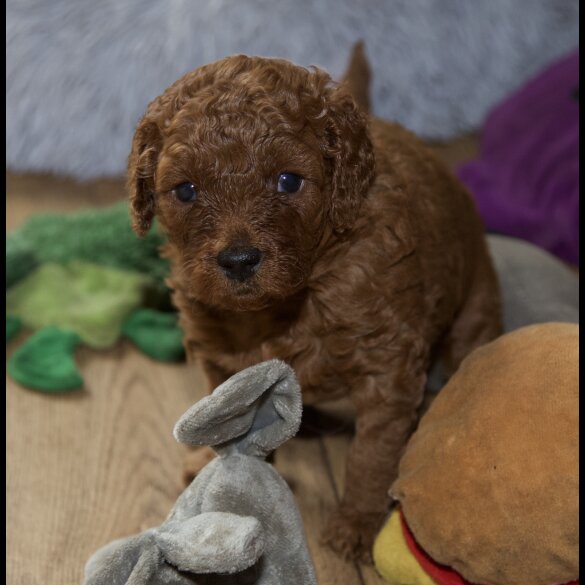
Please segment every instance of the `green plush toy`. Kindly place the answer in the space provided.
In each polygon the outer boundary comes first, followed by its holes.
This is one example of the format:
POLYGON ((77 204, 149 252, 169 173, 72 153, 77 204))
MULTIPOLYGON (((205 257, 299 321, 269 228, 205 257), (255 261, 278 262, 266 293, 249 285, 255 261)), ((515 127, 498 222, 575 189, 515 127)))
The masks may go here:
POLYGON ((9 234, 6 241, 6 333, 7 343, 23 326, 35 332, 12 355, 8 362, 8 372, 17 382, 29 388, 49 392, 70 391, 81 387, 83 382, 74 362, 74 350, 81 343, 96 349, 111 347, 122 336, 129 338, 145 353, 158 360, 175 361, 183 358, 182 333, 177 324, 177 315, 171 308, 169 291, 164 281, 169 269, 168 262, 159 256, 159 248, 164 242, 162 235, 154 228, 143 240, 133 234, 126 203, 120 203, 108 208, 65 215, 50 214, 33 217, 18 230, 9 234))

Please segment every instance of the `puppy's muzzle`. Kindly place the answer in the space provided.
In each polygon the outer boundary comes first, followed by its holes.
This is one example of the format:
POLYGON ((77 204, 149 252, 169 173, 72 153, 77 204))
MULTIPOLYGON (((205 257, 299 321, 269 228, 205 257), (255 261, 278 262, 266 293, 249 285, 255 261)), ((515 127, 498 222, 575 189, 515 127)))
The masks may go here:
POLYGON ((228 278, 242 282, 252 277, 257 270, 262 258, 262 253, 257 248, 243 247, 231 247, 220 252, 217 257, 217 262, 228 278))

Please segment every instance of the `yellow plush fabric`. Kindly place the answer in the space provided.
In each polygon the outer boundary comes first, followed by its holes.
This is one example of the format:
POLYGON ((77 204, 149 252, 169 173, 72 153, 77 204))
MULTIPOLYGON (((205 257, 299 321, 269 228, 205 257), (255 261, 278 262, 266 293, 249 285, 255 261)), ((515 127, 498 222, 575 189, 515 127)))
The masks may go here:
POLYGON ((453 568, 469 581, 486 585, 554 585, 577 579, 579 572, 578 383, 579 326, 571 324, 545 324, 526 327, 504 336, 472 353, 434 401, 408 445, 391 493, 401 504, 404 515, 419 544, 435 561, 453 568))
POLYGON ((391 585, 435 585, 435 583, 421 567, 410 551, 405 541, 398 509, 395 509, 378 535, 374 545, 373 554, 374 563, 378 572, 391 585))

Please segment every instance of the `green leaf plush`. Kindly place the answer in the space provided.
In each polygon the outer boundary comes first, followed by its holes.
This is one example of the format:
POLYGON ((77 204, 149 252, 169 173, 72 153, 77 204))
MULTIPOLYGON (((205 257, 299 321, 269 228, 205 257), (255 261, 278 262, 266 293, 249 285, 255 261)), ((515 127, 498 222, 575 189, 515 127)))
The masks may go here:
POLYGON ((169 261, 159 256, 159 249, 165 240, 161 233, 154 226, 143 239, 137 238, 132 229, 127 202, 121 202, 108 207, 96 209, 90 209, 68 214, 40 214, 32 217, 16 230, 6 236, 6 274, 9 287, 30 271, 34 262, 41 264, 49 263, 66 264, 75 260, 141 273, 147 276, 162 295, 168 296, 168 290, 164 282, 169 270, 169 261))
POLYGON ((6 342, 9 342, 20 330, 22 326, 22 322, 19 318, 12 316, 6 316, 6 342))
POLYGON ((122 333, 127 337, 143 352, 154 359, 161 361, 179 361, 184 358, 183 333, 178 324, 178 317, 176 313, 168 313, 145 308, 134 311, 122 326, 122 333))
POLYGON ((82 387, 83 381, 74 361, 74 349, 80 342, 80 337, 75 333, 50 326, 39 331, 27 339, 25 343, 16 350, 7 363, 7 371, 13 379, 25 387, 46 392, 69 392, 82 387))
POLYGON ((6 287, 7 289, 15 284, 20 280, 27 276, 32 270, 38 266, 39 261, 34 251, 34 248, 25 241, 17 238, 10 238, 6 237, 6 287))
MULTIPOLYGON (((6 281, 7 297, 6 326, 7 342, 14 337, 22 324, 34 332, 51 325, 78 334, 82 343, 97 349, 110 347, 120 339, 123 325, 138 307, 149 307, 171 312, 170 290, 164 281, 170 270, 169 261, 158 253, 166 238, 155 226, 141 239, 133 233, 127 201, 109 207, 85 210, 67 214, 41 214, 30 218, 20 227, 6 235, 6 281)), ((183 357, 181 337, 175 318, 169 314, 149 311, 137 314, 128 323, 126 334, 137 347, 155 359, 177 361, 183 357)), ((21 373, 19 382, 37 390, 45 387, 45 374, 39 369, 40 380, 35 381, 30 368, 26 376, 21 373)), ((67 377, 55 377, 66 381, 65 391, 72 384, 67 377)), ((57 391, 52 383, 50 391, 57 391)), ((71 378, 77 380, 77 374, 71 378)))
POLYGON ((80 261, 73 261, 63 265, 50 263, 40 266, 6 292, 6 311, 8 315, 19 317, 26 326, 35 330, 51 325, 77 333, 83 342, 94 348, 104 348, 112 345, 120 336, 122 324, 127 317, 141 302, 144 279, 142 275, 80 261))

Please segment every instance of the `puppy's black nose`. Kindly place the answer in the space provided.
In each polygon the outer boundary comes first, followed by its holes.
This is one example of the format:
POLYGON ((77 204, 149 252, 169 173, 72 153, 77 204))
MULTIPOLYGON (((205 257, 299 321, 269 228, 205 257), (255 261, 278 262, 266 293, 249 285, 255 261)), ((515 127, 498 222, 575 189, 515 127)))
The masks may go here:
POLYGON ((251 277, 255 272, 262 258, 262 253, 257 248, 237 247, 232 247, 224 250, 219 253, 217 257, 217 263, 223 270, 228 278, 239 281, 243 281, 251 277))

